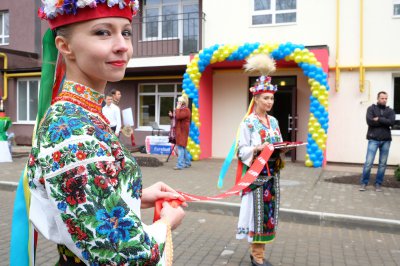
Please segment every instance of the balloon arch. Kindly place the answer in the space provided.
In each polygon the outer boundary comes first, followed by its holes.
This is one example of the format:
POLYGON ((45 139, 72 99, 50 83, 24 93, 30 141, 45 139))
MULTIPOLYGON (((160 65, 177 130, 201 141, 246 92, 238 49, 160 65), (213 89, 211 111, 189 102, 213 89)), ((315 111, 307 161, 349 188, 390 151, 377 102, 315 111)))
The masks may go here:
POLYGON ((294 61, 303 71, 304 75, 308 77, 308 82, 310 86, 312 94, 310 97, 310 113, 308 127, 307 150, 305 164, 310 167, 321 167, 324 159, 324 152, 326 148, 327 133, 329 121, 328 114, 328 96, 329 86, 327 82, 327 75, 323 70, 321 63, 316 59, 315 55, 302 45, 289 43, 281 44, 246 43, 240 46, 236 45, 215 45, 204 49, 195 55, 187 66, 186 72, 183 76, 183 93, 193 100, 192 109, 192 121, 190 127, 189 139, 187 147, 193 160, 197 160, 200 158, 201 148, 199 137, 200 133, 199 129, 200 125, 199 108, 199 86, 202 75, 207 66, 214 63, 226 61, 244 60, 248 57, 256 54, 265 53, 269 55, 276 60, 294 61))

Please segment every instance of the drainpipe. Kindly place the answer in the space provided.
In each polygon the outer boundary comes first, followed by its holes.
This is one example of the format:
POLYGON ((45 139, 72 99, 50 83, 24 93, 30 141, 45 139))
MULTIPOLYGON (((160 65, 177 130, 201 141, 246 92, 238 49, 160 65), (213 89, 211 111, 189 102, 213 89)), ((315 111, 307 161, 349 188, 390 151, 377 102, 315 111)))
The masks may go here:
POLYGON ((365 70, 363 64, 363 15, 364 17, 363 10, 363 0, 360 0, 360 57, 359 76, 359 88, 360 92, 364 92, 365 70))
POLYGON ((4 53, 0 53, 0 57, 3 57, 4 59, 4 65, 3 69, 5 70, 3 74, 3 91, 2 100, 5 101, 8 97, 8 84, 7 79, 8 81, 7 71, 6 71, 8 67, 8 58, 6 54, 4 53))
POLYGON ((336 63, 335 72, 336 72, 335 79, 335 89, 337 93, 339 91, 340 83, 340 77, 339 58, 339 54, 340 48, 339 50, 340 38, 340 0, 337 0, 336 3, 336 56, 335 65, 336 63))

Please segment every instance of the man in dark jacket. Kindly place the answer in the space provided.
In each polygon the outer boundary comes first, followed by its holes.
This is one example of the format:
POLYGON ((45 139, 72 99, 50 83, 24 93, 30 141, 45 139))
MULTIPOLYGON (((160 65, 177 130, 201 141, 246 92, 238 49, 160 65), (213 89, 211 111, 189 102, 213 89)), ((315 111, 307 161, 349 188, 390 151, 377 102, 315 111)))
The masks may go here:
POLYGON ((361 179, 361 184, 360 191, 365 191, 370 178, 370 174, 377 150, 379 149, 379 163, 375 183, 375 189, 378 193, 382 191, 381 187, 384 177, 389 150, 392 138, 391 135, 391 128, 395 122, 395 114, 394 110, 386 106, 388 96, 386 92, 382 91, 378 93, 377 103, 370 106, 367 110, 366 120, 368 125, 367 140, 368 138, 368 146, 366 158, 361 179))

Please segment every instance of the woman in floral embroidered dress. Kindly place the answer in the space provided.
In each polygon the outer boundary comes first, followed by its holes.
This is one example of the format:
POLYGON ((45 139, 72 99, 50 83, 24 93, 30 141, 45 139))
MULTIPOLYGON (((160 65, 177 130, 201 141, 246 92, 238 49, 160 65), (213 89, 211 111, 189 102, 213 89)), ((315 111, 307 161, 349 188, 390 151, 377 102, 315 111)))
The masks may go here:
POLYGON ((148 208, 154 206, 155 201, 163 198, 182 199, 173 189, 160 182, 142 191, 141 172, 137 163, 112 132, 105 117, 101 114, 101 105, 107 81, 117 82, 123 78, 127 64, 132 55, 131 24, 132 17, 137 11, 138 3, 132 0, 44 0, 39 13, 43 18, 47 19, 55 35, 54 42, 65 63, 66 71, 62 89, 44 116, 37 130, 28 164, 27 173, 31 194, 30 219, 37 230, 47 238, 57 243, 60 256, 58 265, 164 265, 169 260, 165 251, 168 247, 167 234, 170 225, 173 229, 181 223, 184 213, 181 207, 174 208, 165 203, 161 212, 161 220, 151 225, 143 224, 140 217, 140 208, 148 208))
MULTIPOLYGON (((264 258, 265 244, 274 239, 276 230, 279 204, 279 172, 281 161, 278 153, 274 153, 254 183, 243 191, 236 238, 241 239, 246 237, 251 244, 251 259, 252 265, 270 265, 264 258)), ((282 141, 277 119, 267 114, 272 109, 274 102, 274 97, 277 87, 271 84, 271 78, 267 75, 276 69, 273 61, 268 55, 257 55, 248 59, 245 68, 250 71, 258 70, 262 75, 250 90, 253 95, 254 111, 244 119, 240 126, 240 132, 238 144, 238 156, 245 169, 251 166, 252 162, 259 154, 263 150, 266 145, 282 141)))

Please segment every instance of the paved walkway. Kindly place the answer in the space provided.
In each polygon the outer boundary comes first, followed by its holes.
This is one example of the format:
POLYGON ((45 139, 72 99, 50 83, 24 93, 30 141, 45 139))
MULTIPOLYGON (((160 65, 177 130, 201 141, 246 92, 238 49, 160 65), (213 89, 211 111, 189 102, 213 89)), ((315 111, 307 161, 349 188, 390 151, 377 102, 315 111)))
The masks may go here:
MULTIPOLYGON (((307 168, 303 164, 288 162, 281 173, 281 218, 293 221, 304 221, 318 223, 343 223, 347 225, 364 226, 369 228, 400 229, 400 189, 388 188, 383 187, 383 192, 375 192, 371 186, 364 192, 358 192, 358 186, 354 185, 333 183, 324 181, 325 179, 337 176, 348 176, 361 173, 361 167, 347 166, 333 164, 323 168, 307 168)), ((210 196, 218 194, 231 187, 234 183, 235 161, 228 172, 222 191, 217 188, 217 178, 223 159, 207 159, 193 162, 192 167, 181 171, 173 170, 177 158, 173 156, 166 163, 167 156, 150 155, 165 163, 161 167, 142 167, 144 187, 160 180, 163 181, 178 190, 193 194, 210 196)), ((191 203, 190 208, 194 210, 203 210, 213 213, 220 213, 237 215, 240 197, 234 196, 223 200, 199 204, 191 203)), ((6 189, 9 182, 11 190, 18 180, 27 157, 15 158, 13 163, 0 163, 0 188, 6 189)), ((13 151, 21 153, 26 152, 27 148, 19 147, 13 151)), ((150 156, 134 152, 134 156, 150 156)), ((394 173, 389 168, 388 173, 394 173)))
MULTIPOLYGON (((323 180, 334 176, 353 175, 361 171, 360 167, 329 165, 323 169, 307 168, 297 163, 288 163, 281 174, 281 218, 277 238, 267 249, 266 254, 272 265, 400 265, 400 189, 384 188, 384 193, 378 193, 370 189, 365 192, 358 192, 358 186, 326 182, 323 180)), ((186 217, 181 227, 174 231, 175 258, 174 265, 249 265, 248 244, 244 241, 239 241, 234 238, 234 229, 236 228, 239 197, 235 196, 221 201, 199 204, 191 203, 186 217)), ((166 164, 166 156, 155 156, 165 165, 158 167, 142 167, 144 186, 161 180, 182 191, 199 195, 213 195, 223 192, 216 187, 218 173, 223 161, 216 159, 210 159, 194 162, 191 168, 180 171, 172 170, 177 158, 173 157, 166 164)), ((12 205, 15 194, 13 190, 26 161, 26 157, 14 158, 14 163, 0 163, 0 195, 0 265, 8 265, 8 259, 12 205)), ((37 265, 54 265, 56 260, 54 244, 40 237, 39 244, 37 265)), ((227 174, 224 190, 233 185, 234 166, 227 174)), ((144 222, 151 222, 152 210, 143 211, 144 222)), ((135 156, 147 156, 138 153, 135 156)))

